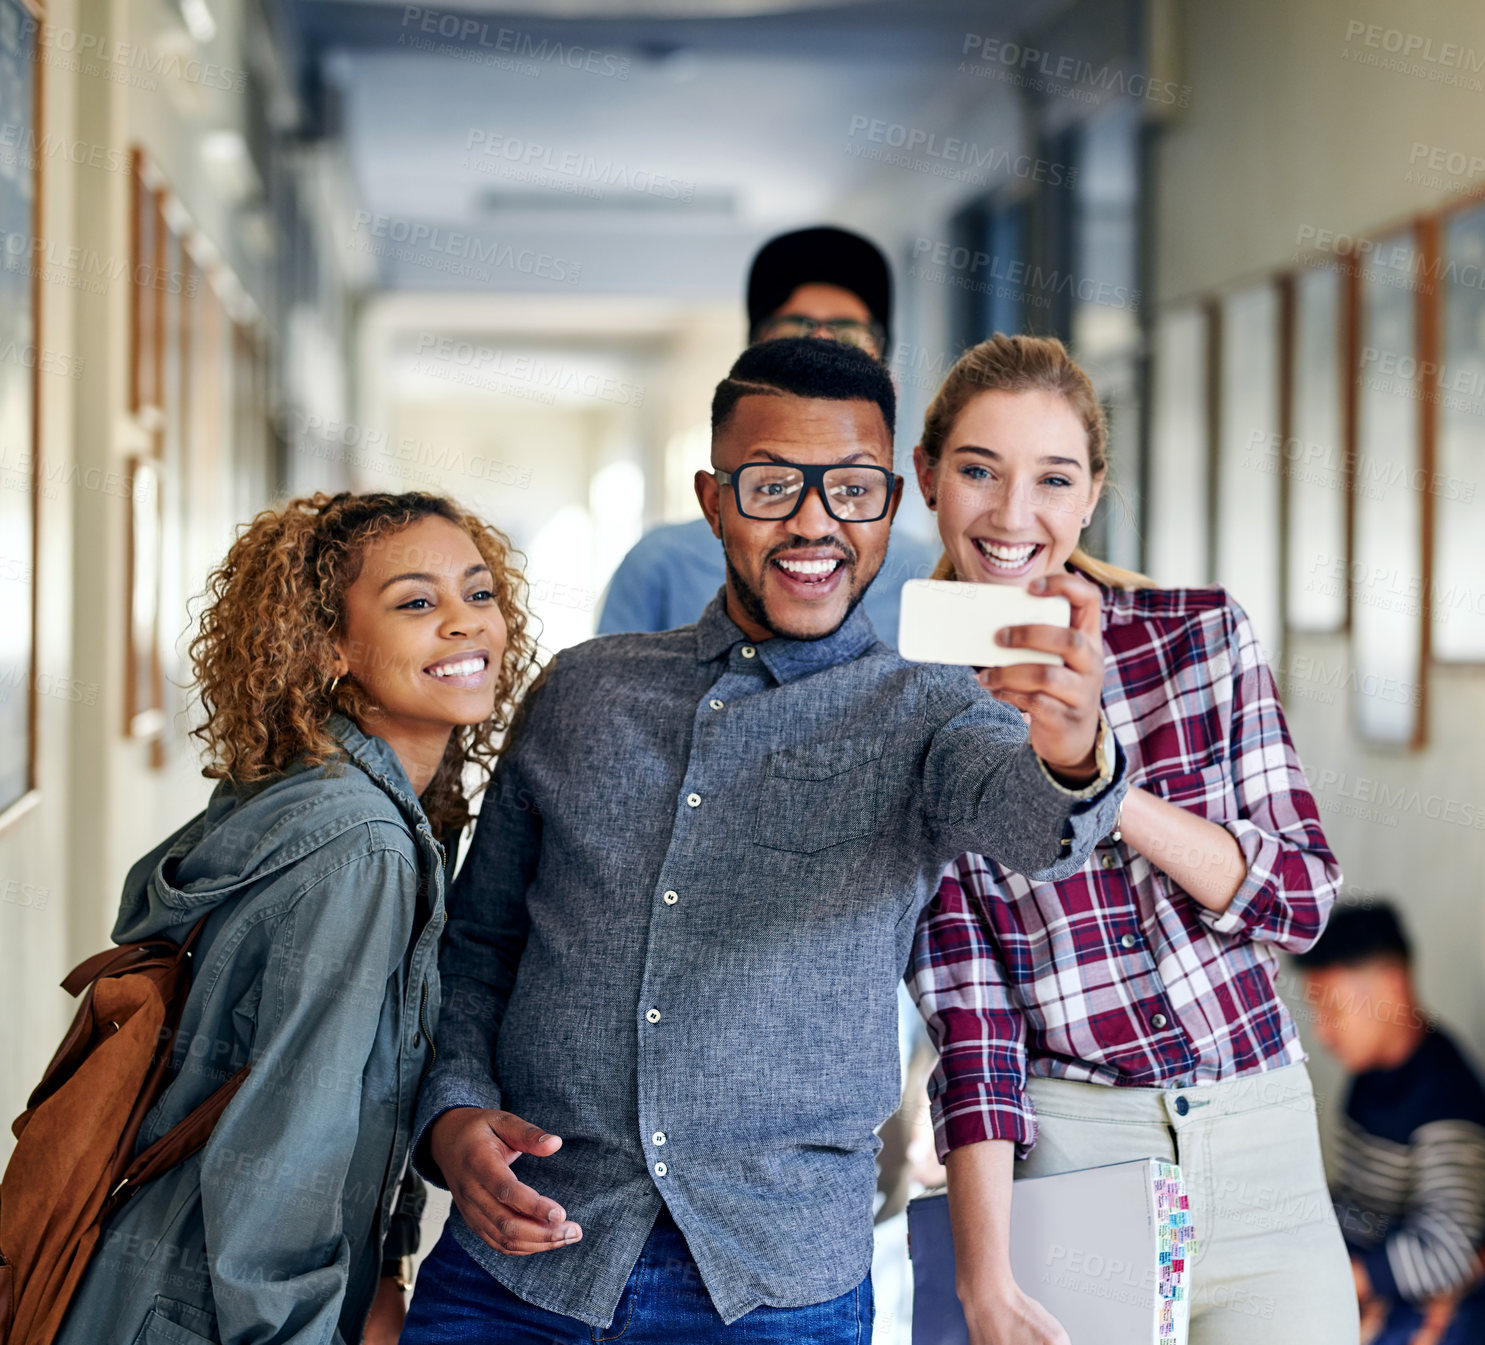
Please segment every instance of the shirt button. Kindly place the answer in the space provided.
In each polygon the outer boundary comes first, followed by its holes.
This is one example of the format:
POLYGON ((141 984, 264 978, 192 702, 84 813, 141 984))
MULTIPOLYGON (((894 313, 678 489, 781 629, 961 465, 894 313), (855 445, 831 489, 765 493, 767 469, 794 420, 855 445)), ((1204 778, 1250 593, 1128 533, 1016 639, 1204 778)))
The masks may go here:
POLYGON ((749 645, 744 645, 741 649, 741 655, 745 658, 750 659, 754 657, 756 653, 755 647, 749 645))
POLYGON ((666 1136, 664 1132, 656 1131, 652 1136, 653 1143, 658 1146, 663 1146, 666 1142, 666 1136))
POLYGON ((678 893, 673 890, 668 890, 663 893, 663 900, 668 905, 674 905, 679 901, 678 893))
POLYGON ((1152 1025, 1157 1029, 1162 1029, 1166 1027, 1168 1021, 1165 1015, 1157 1013, 1152 1016, 1151 1021, 1152 1025))
POLYGON ((664 1177, 668 1172, 668 1167, 666 1163, 662 1162, 656 1162, 654 1169, 655 1174, 660 1177, 664 1177))
POLYGON ((724 708, 724 702, 720 699, 714 698, 709 701, 711 709, 718 710, 724 708))
POLYGON ((1116 857, 1112 854, 1105 854, 1101 860, 1102 867, 1107 870, 1115 867, 1117 863, 1116 857))
POLYGON ((1186 1097, 1182 1096, 1177 1098, 1174 1104, 1174 1108, 1178 1115, 1183 1116, 1187 1115, 1190 1109, 1190 1105, 1186 1097))
POLYGON ((652 1024, 658 1023, 661 1018, 661 1012, 656 1008, 650 1008, 645 1015, 647 1021, 652 1024))
POLYGON ((1120 942, 1121 946, 1126 949, 1133 949, 1136 945, 1137 941, 1134 935, 1127 933, 1121 937, 1120 942))
POLYGON ((701 797, 698 793, 692 792, 687 797, 686 801, 689 806, 693 808, 699 807, 702 801, 701 797))

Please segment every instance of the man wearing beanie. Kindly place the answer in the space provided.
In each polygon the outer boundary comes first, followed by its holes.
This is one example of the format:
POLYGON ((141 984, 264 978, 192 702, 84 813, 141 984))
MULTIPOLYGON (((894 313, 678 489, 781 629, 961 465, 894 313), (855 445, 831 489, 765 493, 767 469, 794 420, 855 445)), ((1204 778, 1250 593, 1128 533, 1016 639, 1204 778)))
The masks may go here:
POLYGON ((834 227, 815 227, 778 236, 761 248, 751 267, 747 291, 750 343, 786 336, 828 335, 860 347, 884 361, 890 342, 891 310, 891 277, 884 255, 875 245, 859 235, 834 227))
MULTIPOLYGON (((886 257, 876 245, 857 233, 822 225, 775 236, 757 254, 750 269, 746 293, 750 343, 786 337, 824 337, 862 348, 879 360, 885 360, 891 339, 892 280, 886 257)), ((695 622, 724 578, 723 548, 704 518, 687 523, 662 525, 645 534, 623 559, 611 580, 598 623, 598 634, 654 632, 695 622)), ((928 544, 900 534, 892 538, 881 572, 861 603, 880 638, 895 648, 901 586, 908 579, 929 576, 938 556, 928 544)))

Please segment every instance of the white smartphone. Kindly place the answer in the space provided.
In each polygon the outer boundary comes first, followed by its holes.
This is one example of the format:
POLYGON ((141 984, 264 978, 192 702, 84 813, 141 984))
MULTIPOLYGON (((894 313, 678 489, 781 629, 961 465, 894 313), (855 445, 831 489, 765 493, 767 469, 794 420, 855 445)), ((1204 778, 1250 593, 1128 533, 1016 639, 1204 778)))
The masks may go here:
POLYGON ((902 587, 899 629, 899 652, 905 660, 990 667, 1024 663, 1062 664, 1059 656, 1037 650, 998 645, 994 637, 1002 627, 1032 624, 1071 626, 1070 602, 1061 596, 1038 597, 1020 587, 999 584, 919 579, 906 582, 902 587))

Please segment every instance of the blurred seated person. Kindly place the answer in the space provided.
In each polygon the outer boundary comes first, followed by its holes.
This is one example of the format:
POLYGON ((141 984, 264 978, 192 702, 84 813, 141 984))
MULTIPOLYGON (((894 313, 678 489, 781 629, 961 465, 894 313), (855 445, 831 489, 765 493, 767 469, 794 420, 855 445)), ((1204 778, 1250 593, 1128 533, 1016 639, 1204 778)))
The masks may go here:
MULTIPOLYGON (((856 345, 881 360, 886 358, 891 328, 891 274, 885 257, 876 245, 854 232, 819 226, 780 235, 761 248, 750 269, 747 298, 750 344, 781 337, 815 336, 856 345)), ((647 532, 622 560, 610 583, 598 624, 598 634, 660 631, 694 623, 725 580, 724 550, 704 518, 687 523, 662 525, 647 532)), ((938 550, 898 531, 891 535, 887 556, 861 604, 879 637, 895 649, 900 589, 907 579, 929 577, 938 556, 938 550)))
POLYGON ((1305 977, 1305 999, 1314 1014, 1315 1034, 1353 1077, 1332 1158, 1332 1194, 1352 1261, 1362 1313, 1362 1340, 1373 1345, 1478 1345, 1485 1340, 1485 1288, 1481 1288, 1481 1248, 1485 1241, 1485 1089, 1472 1066, 1418 1003, 1412 976, 1410 948, 1393 907, 1382 903, 1336 909, 1318 943, 1295 959, 1305 977))

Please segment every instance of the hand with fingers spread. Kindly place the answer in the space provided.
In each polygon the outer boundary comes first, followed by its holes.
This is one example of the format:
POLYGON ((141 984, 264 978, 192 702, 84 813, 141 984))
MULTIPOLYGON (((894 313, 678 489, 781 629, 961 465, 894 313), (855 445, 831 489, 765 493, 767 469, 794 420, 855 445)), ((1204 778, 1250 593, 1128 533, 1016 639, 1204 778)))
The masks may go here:
POLYGON ((582 1238, 580 1226, 568 1220, 562 1207, 519 1181, 510 1166, 522 1153, 545 1158, 561 1148, 561 1139, 518 1117, 501 1110, 460 1107, 446 1112, 432 1124, 429 1143, 432 1157, 443 1174, 459 1212, 473 1231, 494 1249, 510 1256, 525 1256, 573 1244, 582 1238))
POLYGON ((1097 775, 1096 748, 1104 674, 1104 655, 1101 631, 1101 594, 1094 584, 1076 573, 1061 571, 1031 580, 1027 590, 1039 596, 1065 596, 1071 607, 1071 623, 1067 628, 1049 625, 1026 625, 1003 628, 997 642, 1011 647, 1038 650, 1058 655, 1062 664, 1024 663, 980 670, 976 677, 995 696, 1028 716, 1031 746, 1055 776, 1073 787, 1090 783, 1097 775))

